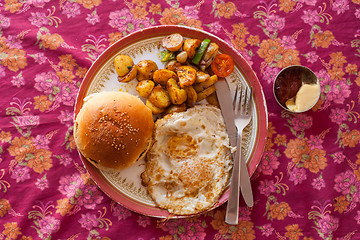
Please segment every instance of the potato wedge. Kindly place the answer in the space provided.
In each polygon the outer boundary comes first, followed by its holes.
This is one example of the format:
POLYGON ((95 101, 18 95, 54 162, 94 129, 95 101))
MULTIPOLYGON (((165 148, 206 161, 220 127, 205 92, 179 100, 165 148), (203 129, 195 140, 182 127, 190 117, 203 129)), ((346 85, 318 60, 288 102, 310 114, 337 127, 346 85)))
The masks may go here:
POLYGON ((167 69, 159 69, 155 71, 153 75, 153 81, 158 84, 165 86, 166 86, 167 82, 170 78, 178 79, 178 78, 175 72, 172 71, 167 69))
POLYGON ((132 68, 134 64, 132 58, 129 56, 128 55, 124 55, 120 54, 121 55, 117 55, 114 60, 115 68, 116 71, 119 76, 122 77, 129 73, 132 68))
POLYGON ((189 86, 193 84, 195 82, 196 76, 196 69, 190 66, 181 66, 177 68, 177 74, 179 79, 179 83, 182 89, 183 88, 186 86, 189 86))
POLYGON ((202 71, 198 71, 197 70, 196 75, 195 83, 200 83, 205 81, 209 79, 210 77, 210 75, 209 74, 202 71))
POLYGON ((220 105, 216 94, 215 92, 211 94, 207 97, 206 96, 206 101, 211 105, 218 106, 216 107, 220 107, 220 105))
POLYGON ((146 104, 145 105, 151 110, 153 114, 159 114, 164 112, 165 110, 165 108, 160 108, 155 106, 152 102, 147 99, 146 102, 146 104))
POLYGON ((187 95, 187 103, 193 103, 197 101, 197 93, 193 87, 192 86, 188 86, 183 89, 186 91, 187 95))
POLYGON ((154 87, 152 91, 148 97, 148 100, 152 102, 153 104, 154 105, 159 108, 164 108, 168 107, 171 103, 171 101, 168 93, 162 86, 158 85, 159 86, 154 87))
POLYGON ((197 94, 197 102, 201 101, 207 97, 209 96, 216 91, 216 87, 213 85, 209 87, 202 91, 198 93, 197 94))
POLYGON ((165 114, 169 114, 177 112, 182 112, 186 110, 187 108, 185 103, 178 105, 173 105, 173 104, 166 108, 165 113, 165 114))
POLYGON ((172 61, 167 62, 165 66, 165 70, 166 69, 176 72, 177 68, 183 65, 175 60, 170 60, 172 61))
POLYGON ((149 96, 155 86, 155 83, 151 80, 144 80, 137 83, 136 89, 138 93, 140 96, 145 98, 149 96))
POLYGON ((156 63, 154 61, 150 60, 143 60, 137 63, 137 79, 138 81, 147 80, 151 80, 153 77, 154 72, 158 69, 158 67, 156 63))
POLYGON ((119 75, 118 78, 119 82, 128 82, 134 79, 137 75, 137 69, 136 65, 133 65, 130 71, 131 72, 129 72, 124 76, 120 77, 119 75))
POLYGON ((204 90, 214 84, 218 81, 218 79, 217 75, 212 75, 209 79, 203 82, 196 84, 193 85, 193 86, 196 91, 196 92, 200 92, 204 90))
POLYGON ((187 99, 187 94, 185 90, 180 88, 177 82, 174 78, 170 78, 167 83, 167 90, 169 94, 171 102, 178 105, 184 103, 187 99))
POLYGON ((170 51, 176 52, 177 51, 182 47, 184 41, 182 35, 178 34, 179 33, 175 33, 170 35, 169 35, 163 38, 161 42, 162 46, 170 51))
POLYGON ((187 52, 189 60, 190 58, 191 60, 194 56, 197 50, 201 44, 201 40, 197 39, 186 39, 183 44, 183 50, 187 52))

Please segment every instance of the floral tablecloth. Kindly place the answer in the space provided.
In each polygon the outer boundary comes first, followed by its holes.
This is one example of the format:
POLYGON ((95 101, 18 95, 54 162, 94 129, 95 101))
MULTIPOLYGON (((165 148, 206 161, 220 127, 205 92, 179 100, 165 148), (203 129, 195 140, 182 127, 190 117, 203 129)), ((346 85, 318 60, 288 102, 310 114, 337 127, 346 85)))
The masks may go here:
POLYGON ((0 143, 0 239, 233 239, 360 239, 360 45, 360 0, 320 0, 232 1, 214 0, 210 1, 148 0, 109 1, 95 0, 6 0, 0 2, 0 143), (239 226, 228 226, 224 221, 226 204, 206 214, 197 217, 164 221, 135 213, 114 202, 96 186, 84 169, 75 147, 72 131, 74 104, 81 81, 94 60, 111 44, 134 31, 151 26, 170 24, 192 26, 217 35, 235 47, 246 59, 256 73, 264 90, 269 116, 267 143, 260 163, 252 179, 255 203, 253 208, 248 208, 241 199, 239 226), (321 98, 313 110, 300 114, 292 114, 279 107, 275 101, 272 90, 274 76, 283 68, 295 64, 302 64, 314 70, 322 86, 321 98))

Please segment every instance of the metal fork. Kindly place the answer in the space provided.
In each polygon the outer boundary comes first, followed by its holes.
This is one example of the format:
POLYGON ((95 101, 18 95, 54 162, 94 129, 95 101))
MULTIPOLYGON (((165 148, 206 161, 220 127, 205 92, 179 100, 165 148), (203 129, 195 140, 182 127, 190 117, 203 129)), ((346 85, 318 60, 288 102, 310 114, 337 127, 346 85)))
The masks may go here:
POLYGON ((225 222, 232 225, 238 225, 239 198, 240 186, 243 197, 246 203, 249 207, 253 207, 253 197, 248 170, 246 165, 245 160, 242 156, 242 152, 241 148, 242 138, 243 129, 248 125, 251 119, 252 105, 252 87, 249 91, 246 86, 244 90, 242 87, 237 86, 233 103, 235 119, 235 124, 237 128, 237 149, 235 154, 233 170, 229 196, 227 208, 226 213, 225 222))

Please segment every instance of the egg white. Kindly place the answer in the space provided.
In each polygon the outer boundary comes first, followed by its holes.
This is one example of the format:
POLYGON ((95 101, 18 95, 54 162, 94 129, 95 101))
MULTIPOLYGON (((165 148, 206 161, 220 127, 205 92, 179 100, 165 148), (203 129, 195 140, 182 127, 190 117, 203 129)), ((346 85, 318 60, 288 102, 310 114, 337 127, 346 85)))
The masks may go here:
POLYGON ((194 214, 208 209, 215 204, 228 184, 232 165, 231 148, 229 145, 229 140, 221 113, 219 108, 208 105, 197 105, 184 112, 168 115, 161 119, 157 120, 155 125, 153 145, 147 155, 146 160, 146 168, 142 177, 148 187, 148 191, 155 202, 160 208, 167 209, 170 213, 184 215, 194 214))

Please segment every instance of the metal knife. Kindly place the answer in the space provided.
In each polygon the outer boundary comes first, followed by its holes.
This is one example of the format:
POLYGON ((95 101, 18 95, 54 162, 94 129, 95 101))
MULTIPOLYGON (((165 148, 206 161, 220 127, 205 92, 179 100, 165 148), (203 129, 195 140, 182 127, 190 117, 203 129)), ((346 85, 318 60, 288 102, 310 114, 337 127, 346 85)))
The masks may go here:
MULTIPOLYGON (((236 147, 237 135, 237 130, 235 124, 234 118, 233 103, 232 95, 229 86, 225 78, 220 78, 215 84, 216 88, 216 92, 219 102, 221 110, 224 120, 229 137, 231 147, 236 147)), ((245 176, 241 176, 242 181, 240 183, 240 176, 232 176, 232 180, 239 181, 239 185, 241 186, 241 192, 243 196, 245 202, 249 207, 253 207, 253 199, 251 185, 249 176, 247 168, 244 160, 239 159, 239 164, 243 171, 241 171, 245 176)), ((235 159, 234 153, 232 158, 235 159)), ((238 167, 237 165, 233 167, 235 168, 238 167)), ((236 193, 239 194, 239 189, 236 193)))

